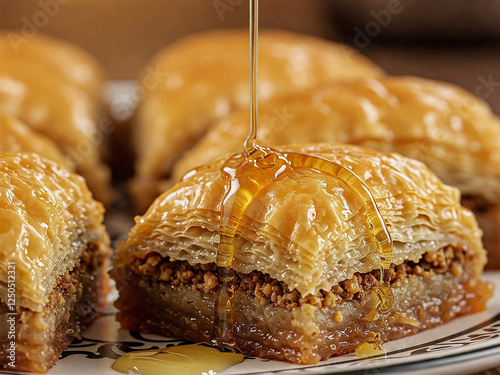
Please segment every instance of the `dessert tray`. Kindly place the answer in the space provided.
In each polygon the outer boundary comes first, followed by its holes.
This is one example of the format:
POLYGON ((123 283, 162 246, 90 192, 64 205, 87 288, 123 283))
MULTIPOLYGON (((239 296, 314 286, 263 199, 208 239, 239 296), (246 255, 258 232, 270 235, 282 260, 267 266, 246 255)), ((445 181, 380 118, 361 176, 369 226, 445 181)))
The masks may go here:
MULTIPOLYGON (((422 374, 427 373, 470 374, 500 365, 500 272, 485 272, 485 278, 496 285, 495 294, 489 302, 487 311, 456 319, 449 323, 407 338, 387 343, 384 346, 387 351, 385 355, 361 358, 352 354, 330 359, 315 365, 301 366, 275 361, 269 361, 254 357, 248 357, 241 363, 220 374, 280 374, 284 375, 301 374, 339 374, 343 373, 364 374, 422 374)), ((120 329, 115 319, 115 309, 110 305, 104 315, 97 319, 89 329, 83 333, 81 339, 77 339, 64 351, 58 364, 50 371, 48 375, 71 375, 90 374, 114 375, 119 374, 111 368, 112 363, 119 356, 131 351, 158 348, 174 345, 182 345, 184 342, 155 335, 144 335, 137 332, 120 329)))

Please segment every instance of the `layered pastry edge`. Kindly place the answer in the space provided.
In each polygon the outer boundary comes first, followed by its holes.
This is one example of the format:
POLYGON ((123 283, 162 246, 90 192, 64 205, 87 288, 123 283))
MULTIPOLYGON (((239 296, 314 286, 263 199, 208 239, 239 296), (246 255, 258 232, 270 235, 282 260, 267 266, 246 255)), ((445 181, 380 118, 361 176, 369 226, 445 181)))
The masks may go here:
POLYGON ((0 356, 2 370, 21 372, 46 372, 56 363, 63 349, 88 326, 103 309, 110 289, 108 272, 111 253, 109 238, 102 224, 104 210, 101 204, 93 199, 83 179, 52 162, 34 154, 5 152, 0 155, 0 172, 2 176, 0 200, 0 208, 4 219, 0 236, 4 246, 0 255, 2 262, 0 269, 0 316, 8 323, 0 328, 0 356), (10 351, 14 342, 15 352, 10 351))

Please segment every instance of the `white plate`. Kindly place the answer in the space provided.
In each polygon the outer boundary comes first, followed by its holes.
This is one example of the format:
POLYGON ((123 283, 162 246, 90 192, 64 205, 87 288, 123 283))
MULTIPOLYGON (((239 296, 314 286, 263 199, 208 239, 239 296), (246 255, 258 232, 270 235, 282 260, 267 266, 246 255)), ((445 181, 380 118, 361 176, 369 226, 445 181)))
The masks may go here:
MULTIPOLYGON (((283 375, 302 374, 335 374, 347 372, 357 374, 452 374, 456 375, 473 373, 500 365, 500 272, 487 272, 484 277, 496 284, 495 295, 489 302, 487 311, 456 319, 449 323, 407 338, 387 343, 383 346, 388 350, 385 356, 366 358, 360 358, 353 355, 347 355, 309 366, 299 366, 277 361, 268 361, 253 357, 247 358, 241 363, 220 374, 279 374, 283 375)), ((157 348, 177 344, 181 342, 154 335, 145 335, 120 329, 115 319, 115 312, 111 306, 108 312, 97 320, 82 336, 82 340, 75 340, 63 354, 58 364, 50 371, 48 375, 86 375, 90 374, 119 375, 110 367, 114 359, 125 353, 133 350, 157 348)))

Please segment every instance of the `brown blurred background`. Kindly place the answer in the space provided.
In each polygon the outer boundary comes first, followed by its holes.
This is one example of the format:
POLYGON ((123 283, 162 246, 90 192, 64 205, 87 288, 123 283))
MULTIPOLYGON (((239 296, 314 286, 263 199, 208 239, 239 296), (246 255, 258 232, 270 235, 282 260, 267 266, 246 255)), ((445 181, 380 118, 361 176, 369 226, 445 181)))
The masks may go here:
MULTIPOLYGON (((493 107, 496 113, 500 115, 500 2, 496 0, 455 1, 435 0, 371 0, 260 0, 260 19, 262 27, 282 28, 325 37, 351 46, 372 59, 392 74, 412 74, 456 83, 488 101, 493 107)), ((154 53, 162 47, 186 34, 211 28, 244 27, 248 26, 248 0, 0 0, 0 29, 20 29, 23 33, 42 32, 79 44, 94 54, 102 63, 111 79, 133 79, 154 53)))

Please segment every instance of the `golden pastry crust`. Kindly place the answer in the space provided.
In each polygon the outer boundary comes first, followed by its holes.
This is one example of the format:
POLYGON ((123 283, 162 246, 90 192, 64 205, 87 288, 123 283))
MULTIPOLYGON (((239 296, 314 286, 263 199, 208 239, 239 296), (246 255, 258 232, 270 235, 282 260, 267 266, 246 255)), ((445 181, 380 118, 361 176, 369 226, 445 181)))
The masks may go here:
MULTIPOLYGON (((133 186, 133 193, 139 206, 145 209, 156 195, 151 189, 156 180, 166 176, 170 171, 173 161, 203 135, 213 123, 235 110, 249 105, 249 31, 237 30, 216 30, 190 36, 170 46, 155 57, 143 74, 140 84, 144 95, 139 105, 135 118, 135 147, 138 159, 136 165, 136 176, 133 186)), ((344 77, 374 76, 382 74, 382 69, 346 46, 308 36, 279 31, 263 31, 259 34, 259 56, 258 87, 260 103, 283 94, 301 90, 344 77)))
MULTIPOLYGON (((304 296, 326 290, 357 273, 369 272, 380 267, 381 260, 364 205, 348 186, 339 180, 308 169, 299 168, 266 188, 257 195, 244 215, 245 226, 238 231, 233 266, 237 272, 248 273, 257 270, 287 284, 290 289, 295 289, 304 296)), ((339 163, 363 177, 373 194, 394 242, 393 263, 397 265, 405 261, 417 262, 425 252, 432 252, 451 244, 461 243, 473 251, 484 265, 486 258, 481 243, 481 233, 471 212, 460 206, 460 195, 458 190, 445 185, 421 163, 393 154, 385 154, 353 146, 338 144, 316 144, 303 146, 285 146, 286 150, 310 153, 339 163)), ((157 199, 143 217, 139 217, 127 240, 118 247, 115 259, 115 268, 119 269, 125 267, 137 258, 145 258, 151 251, 173 260, 184 260, 192 264, 207 264, 215 262, 219 235, 221 201, 228 186, 226 179, 221 174, 222 158, 195 171, 157 199)))
MULTIPOLYGON (((385 76, 355 79, 274 99, 259 106, 259 127, 257 137, 259 143, 269 146, 288 143, 336 141, 359 145, 387 152, 395 152, 422 161, 445 183, 459 188, 463 196, 463 204, 474 211, 484 232, 484 243, 490 254, 488 268, 500 268, 500 240, 497 228, 500 223, 500 132, 500 121, 484 101, 454 85, 415 77, 391 77, 385 76)), ((163 191, 187 171, 196 166, 202 161, 207 162, 227 152, 238 152, 248 132, 249 114, 245 109, 232 114, 217 124, 190 150, 175 164, 171 181, 165 180, 156 187, 157 191, 163 191)))
POLYGON ((35 153, 43 157, 56 162, 60 165, 72 170, 73 166, 70 160, 64 156, 53 141, 46 137, 33 131, 19 120, 11 116, 0 113, 0 151, 18 151, 35 153))
POLYGON ((91 241, 95 241, 105 247, 109 246, 109 239, 102 224, 104 210, 102 204, 94 200, 83 179, 52 162, 37 155, 3 151, 0 155, 0 214, 1 218, 0 227, 0 302, 7 303, 8 262, 13 262, 16 266, 16 306, 40 312, 48 302, 57 277, 73 267, 91 241))
MULTIPOLYGON (((463 194, 478 195, 490 202, 500 202, 500 120, 491 111, 487 104, 459 87, 446 83, 414 77, 393 77, 385 76, 347 80, 324 87, 277 98, 259 106, 259 124, 257 139, 260 144, 269 146, 309 142, 341 142, 359 145, 386 152, 396 152, 423 162, 447 184, 458 187, 463 194)), ((172 176, 174 182, 190 169, 196 167, 201 161, 208 162, 226 153, 239 151, 248 133, 249 113, 246 109, 232 114, 211 128, 203 138, 176 163, 172 176)))
POLYGON ((102 98, 103 87, 102 72, 92 57, 78 48, 38 35, 25 44, 17 46, 9 42, 7 32, 0 36, 0 49, 2 56, 0 63, 0 111, 17 117, 33 129, 51 138, 58 146, 75 164, 79 173, 86 178, 91 189, 98 199, 106 203, 111 200, 110 171, 101 161, 100 149, 106 136, 111 130, 112 125, 109 120, 101 120, 105 114, 102 98))

